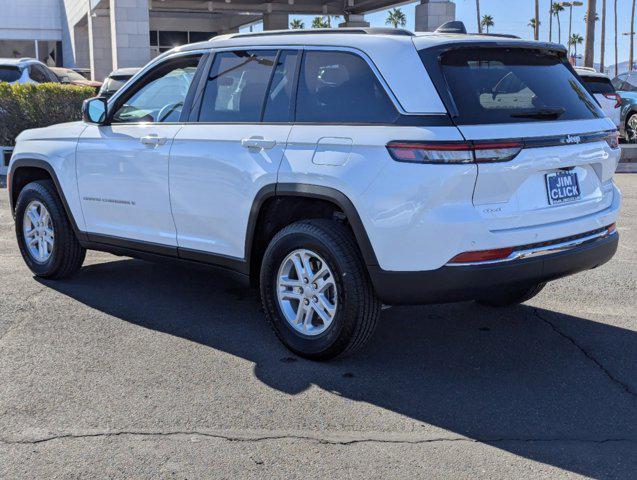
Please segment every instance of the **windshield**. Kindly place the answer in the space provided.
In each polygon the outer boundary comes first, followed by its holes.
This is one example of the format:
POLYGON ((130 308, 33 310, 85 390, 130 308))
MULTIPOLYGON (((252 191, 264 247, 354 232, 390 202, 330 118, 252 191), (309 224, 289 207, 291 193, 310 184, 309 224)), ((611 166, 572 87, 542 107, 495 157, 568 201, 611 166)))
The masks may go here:
POLYGON ((457 122, 461 124, 480 124, 534 121, 568 120, 602 118, 603 114, 598 106, 572 71, 558 56, 533 50, 505 48, 467 48, 445 52, 441 59, 442 72, 458 112, 457 122))
POLYGON ((14 82, 18 80, 21 76, 21 71, 18 67, 10 66, 0 66, 0 81, 9 82, 14 82))

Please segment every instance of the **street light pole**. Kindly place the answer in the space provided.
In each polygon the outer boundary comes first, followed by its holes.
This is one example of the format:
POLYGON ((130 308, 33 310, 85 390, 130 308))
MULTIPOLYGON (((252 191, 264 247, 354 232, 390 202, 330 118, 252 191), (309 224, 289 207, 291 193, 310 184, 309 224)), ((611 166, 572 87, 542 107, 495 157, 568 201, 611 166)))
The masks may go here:
POLYGON ((568 7, 569 9, 569 29, 567 42, 568 48, 568 54, 570 58, 570 53, 571 49, 570 40, 572 33, 572 10, 574 6, 583 6, 583 2, 581 1, 572 1, 570 2, 563 2, 560 4, 564 7, 568 7))

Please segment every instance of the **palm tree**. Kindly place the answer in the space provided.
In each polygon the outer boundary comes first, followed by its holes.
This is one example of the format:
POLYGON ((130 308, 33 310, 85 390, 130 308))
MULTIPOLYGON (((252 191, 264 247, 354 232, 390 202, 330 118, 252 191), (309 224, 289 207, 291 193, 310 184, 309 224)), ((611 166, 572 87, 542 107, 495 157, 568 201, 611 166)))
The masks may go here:
POLYGON ((585 16, 586 27, 585 40, 584 65, 587 67, 594 67, 595 47, 595 33, 596 29, 595 22, 599 21, 599 17, 597 13, 597 0, 587 0, 587 12, 585 16))
POLYGON ((313 18, 311 26, 316 29, 317 28, 329 28, 329 24, 327 20, 323 17, 319 16, 313 18))
POLYGON ((577 57, 577 45, 581 45, 582 44, 584 39, 583 38, 580 34, 575 33, 574 32, 569 39, 569 45, 573 46, 574 48, 574 56, 577 57))
POLYGON ((535 35, 536 27, 536 19, 532 17, 527 25, 533 29, 535 35))
POLYGON ((539 39, 539 28, 540 24, 539 15, 539 0, 535 0, 535 14, 534 21, 535 19, 534 26, 534 40, 538 41, 539 39))
POLYGON ((290 23, 290 28, 293 29, 304 29, 305 27, 305 25, 303 21, 299 19, 293 19, 290 23))
POLYGON ((614 0, 614 45, 615 67, 615 76, 619 75, 618 74, 618 17, 617 8, 618 0, 614 0))
POLYGON ((600 59, 600 72, 604 73, 605 67, 605 49, 606 27, 606 0, 602 0, 602 23, 601 36, 600 59))
POLYGON ((552 42, 552 32, 553 14, 553 4, 551 1, 549 4, 549 42, 552 42))
POLYGON ((480 4, 479 0, 476 0, 476 5, 477 19, 478 29, 478 33, 482 33, 482 26, 480 12, 480 4))
POLYGON ((484 15, 482 18, 481 22, 482 26, 486 29, 487 34, 489 33, 489 29, 494 26, 494 21, 492 16, 490 15, 484 15))
POLYGON ((392 25, 394 28, 398 28, 398 26, 404 27, 406 25, 407 21, 406 15, 402 11, 400 8, 394 8, 388 12, 387 18, 385 23, 388 25, 392 25))
POLYGON ((561 28, 560 15, 559 17, 560 12, 564 11, 564 7, 561 3, 557 2, 553 2, 551 8, 552 15, 556 16, 558 27, 558 43, 561 43, 561 28))

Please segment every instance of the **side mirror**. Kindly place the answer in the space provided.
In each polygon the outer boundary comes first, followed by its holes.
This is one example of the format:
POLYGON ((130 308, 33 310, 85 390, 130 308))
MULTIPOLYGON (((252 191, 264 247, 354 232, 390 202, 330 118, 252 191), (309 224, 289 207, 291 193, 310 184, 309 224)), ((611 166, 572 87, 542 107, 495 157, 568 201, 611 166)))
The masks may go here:
POLYGON ((88 123, 91 123, 101 125, 105 124, 107 113, 107 104, 106 99, 99 97, 85 100, 83 104, 82 113, 83 120, 88 123))
POLYGON ((60 82, 64 84, 68 84, 71 83, 69 77, 65 75, 61 78, 60 82))

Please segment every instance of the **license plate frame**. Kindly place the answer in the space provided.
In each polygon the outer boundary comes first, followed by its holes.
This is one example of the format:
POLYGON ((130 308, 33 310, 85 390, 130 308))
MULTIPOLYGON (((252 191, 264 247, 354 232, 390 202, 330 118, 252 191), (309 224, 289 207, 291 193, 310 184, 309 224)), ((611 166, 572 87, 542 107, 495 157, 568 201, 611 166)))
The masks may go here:
POLYGON ((581 193, 578 176, 575 171, 557 171, 545 175, 545 181, 549 205, 556 205, 578 201, 581 197, 581 193))

